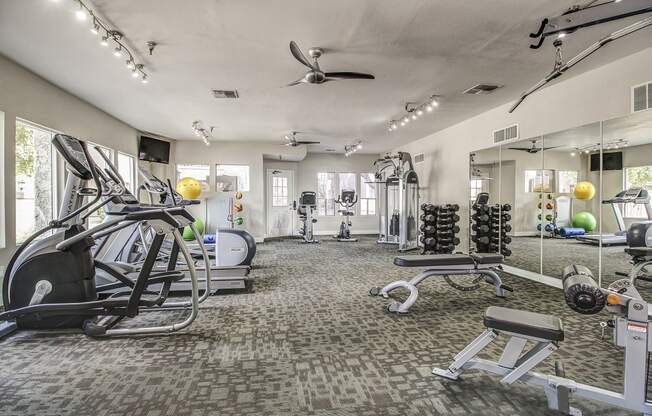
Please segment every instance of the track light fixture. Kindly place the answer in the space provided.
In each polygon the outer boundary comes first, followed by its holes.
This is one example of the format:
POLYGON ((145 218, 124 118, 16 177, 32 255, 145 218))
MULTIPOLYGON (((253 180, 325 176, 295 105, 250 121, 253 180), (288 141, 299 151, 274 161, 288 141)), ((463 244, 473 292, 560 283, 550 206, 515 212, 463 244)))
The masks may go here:
POLYGON ((357 143, 349 145, 345 145, 344 150, 345 148, 345 156, 348 157, 359 150, 362 149, 362 141, 358 141, 357 143))
POLYGON ((575 148, 570 152, 570 156, 575 156, 578 154, 588 154, 600 151, 600 149, 605 150, 615 150, 623 148, 629 146, 628 140, 624 139, 615 139, 615 140, 601 144, 599 143, 591 144, 575 148))
MULTIPOLYGON (((145 71, 144 64, 137 64, 134 53, 126 44, 121 33, 111 28, 97 16, 91 8, 81 0, 70 0, 77 4, 79 8, 74 13, 77 20, 82 21, 91 20, 90 32, 94 35, 100 36, 100 45, 104 47, 114 44, 113 55, 118 58, 123 57, 127 57, 127 66, 133 78, 140 78, 143 84, 148 83, 149 76, 145 71)), ((61 0, 49 0, 58 4, 61 0)), ((153 48, 150 45, 150 55, 153 48)))
MULTIPOLYGON (((210 146, 210 141, 208 140, 212 137, 210 132, 204 128, 202 122, 199 120, 192 122, 192 128, 194 132, 195 135, 201 138, 206 146, 210 146)), ((144 79, 143 82, 147 82, 144 79)))
POLYGON ((430 113, 439 105, 439 98, 437 95, 433 95, 428 98, 428 100, 420 104, 418 103, 406 103, 405 107, 406 115, 390 120, 388 124, 388 131, 394 131, 412 121, 416 120, 427 112, 430 113))

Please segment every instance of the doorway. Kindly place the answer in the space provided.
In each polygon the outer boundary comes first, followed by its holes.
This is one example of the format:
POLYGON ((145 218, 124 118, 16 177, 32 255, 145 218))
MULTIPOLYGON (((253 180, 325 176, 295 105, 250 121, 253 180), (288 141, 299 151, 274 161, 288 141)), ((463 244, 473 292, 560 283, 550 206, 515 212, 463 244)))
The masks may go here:
POLYGON ((282 237, 295 235, 294 184, 294 171, 290 170, 274 169, 267 169, 267 184, 266 188, 267 202, 267 237, 282 237))

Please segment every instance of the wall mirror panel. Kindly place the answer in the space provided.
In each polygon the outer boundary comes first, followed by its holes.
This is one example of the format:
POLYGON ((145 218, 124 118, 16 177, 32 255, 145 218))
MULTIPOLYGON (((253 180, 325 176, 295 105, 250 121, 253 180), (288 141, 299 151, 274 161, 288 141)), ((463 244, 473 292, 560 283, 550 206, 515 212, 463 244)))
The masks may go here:
POLYGON ((505 264, 539 275, 541 268, 541 230, 537 228, 538 218, 542 211, 540 206, 542 190, 548 184, 548 180, 543 169, 543 138, 538 137, 501 145, 501 167, 500 202, 502 210, 503 228, 507 228, 503 234, 502 253, 505 257, 505 264))
MULTIPOLYGON (((603 287, 628 274, 632 268, 632 256, 627 253, 627 231, 631 224, 652 222, 652 110, 606 121, 594 123, 558 132, 472 152, 470 156, 470 185, 469 248, 478 252, 478 236, 487 230, 488 250, 505 254, 505 264, 512 267, 508 271, 559 287, 562 268, 570 264, 583 264, 591 269, 603 287), (474 206, 475 197, 483 191, 489 195, 488 206, 499 205, 498 213, 487 211, 480 214, 474 206), (497 230, 479 225, 478 219, 490 221, 495 215, 501 218, 497 230)), ((652 279, 637 281, 637 288, 652 295, 652 279)), ((649 232, 642 235, 640 245, 652 247, 652 225, 649 232)))
POLYGON ((599 273, 600 250, 599 225, 601 220, 600 173, 599 158, 601 146, 601 128, 599 122, 550 134, 543 137, 543 168, 549 180, 545 185, 541 198, 542 213, 539 220, 542 233, 542 274, 555 278, 559 278, 564 267, 570 264, 581 264, 590 268, 597 277, 599 273))
MULTIPOLYGON (((632 257, 624 251, 625 245, 624 239, 626 231, 632 224, 652 221, 652 211, 649 194, 652 190, 652 111, 647 111, 603 122, 602 192, 605 202, 602 207, 603 211, 601 226, 603 235, 602 260, 602 285, 607 286, 613 281, 623 277, 621 273, 628 273, 632 267, 631 263, 632 257), (606 244, 610 240, 615 240, 617 244, 606 244)), ((652 296, 652 283, 639 279, 637 286, 645 298, 652 296)), ((647 245, 652 246, 652 241, 648 240, 647 245)), ((641 244, 646 244, 644 239, 641 244)))
POLYGON ((469 158, 470 162, 470 185, 469 194, 470 200, 469 213, 469 247, 477 251, 478 244, 480 247, 494 245, 497 247, 499 242, 491 238, 491 231, 489 225, 491 219, 489 206, 499 203, 500 163, 500 147, 495 147, 471 153, 469 158), (483 206, 476 204, 479 194, 488 194, 488 199, 483 206))

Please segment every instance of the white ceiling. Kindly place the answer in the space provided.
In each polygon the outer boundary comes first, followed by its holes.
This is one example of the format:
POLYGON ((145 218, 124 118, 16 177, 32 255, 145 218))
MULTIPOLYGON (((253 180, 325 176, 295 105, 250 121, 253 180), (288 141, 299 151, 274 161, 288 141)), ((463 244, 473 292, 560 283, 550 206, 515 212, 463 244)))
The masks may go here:
MULTIPOLYGON (((361 139, 367 152, 379 152, 416 139, 515 98, 521 92, 549 72, 554 55, 549 40, 542 50, 531 51, 527 34, 536 29, 541 18, 561 11, 578 0, 494 0, 472 1, 432 0, 334 0, 324 1, 288 0, 231 1, 205 0, 93 0, 93 7, 124 34, 143 59, 151 75, 151 82, 144 86, 129 77, 126 67, 103 48, 88 30, 88 24, 75 21, 73 0, 0 0, 0 52, 54 83, 137 128, 177 139, 195 139, 190 124, 198 119, 215 128, 215 140, 281 142, 281 136, 291 130, 319 133, 323 145, 311 147, 310 151, 322 151, 329 146, 343 152, 343 145, 361 139), (292 58, 288 49, 289 40, 295 40, 304 51, 315 45, 328 49, 319 62, 324 70, 370 72, 377 80, 343 81, 286 88, 281 87, 303 75, 305 68, 292 58), (388 119, 401 114, 405 101, 423 101, 433 92, 442 96, 440 108, 433 114, 393 133, 387 132, 388 119), (463 96, 461 91, 479 82, 503 83, 506 87, 489 96, 463 96), (240 99, 220 102, 211 97, 210 89, 238 89, 240 99), (145 44, 149 39, 160 43, 152 56, 148 56, 145 44)), ((588 62, 573 70, 574 75, 649 46, 650 30, 645 30, 591 58, 588 62)), ((567 58, 610 31, 627 23, 623 21, 582 30, 565 41, 567 58)))

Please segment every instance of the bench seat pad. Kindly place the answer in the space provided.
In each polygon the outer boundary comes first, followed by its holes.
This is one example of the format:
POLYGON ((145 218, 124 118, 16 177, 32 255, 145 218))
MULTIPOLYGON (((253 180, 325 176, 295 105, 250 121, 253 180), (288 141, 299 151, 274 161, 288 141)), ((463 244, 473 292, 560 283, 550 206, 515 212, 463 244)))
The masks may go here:
POLYGON ((448 266, 474 266, 475 264, 473 258, 468 255, 462 254, 436 254, 434 255, 412 255, 398 256, 394 258, 394 264, 401 267, 425 267, 448 266))
POLYGON ((472 253, 470 256, 479 264, 502 264, 504 259, 503 255, 498 254, 494 253, 472 253))
POLYGON ((544 339, 552 341, 561 341, 565 338, 561 319, 555 316, 508 308, 491 306, 487 309, 484 316, 484 324, 487 328, 510 332, 522 335, 544 339))

